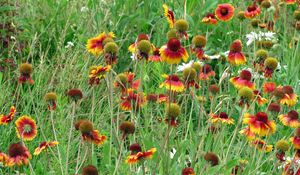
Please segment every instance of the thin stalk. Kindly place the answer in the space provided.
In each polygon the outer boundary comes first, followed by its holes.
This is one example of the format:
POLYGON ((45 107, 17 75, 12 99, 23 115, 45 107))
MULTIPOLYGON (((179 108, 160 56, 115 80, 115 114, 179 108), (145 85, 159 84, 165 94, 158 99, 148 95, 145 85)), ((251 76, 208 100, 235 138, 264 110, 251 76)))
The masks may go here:
POLYGON ((72 107, 71 120, 69 132, 68 137, 68 141, 66 155, 66 167, 65 171, 67 175, 68 173, 68 166, 69 162, 68 158, 69 160, 69 156, 71 141, 73 130, 74 121, 76 108, 76 102, 74 101, 73 100, 72 107))

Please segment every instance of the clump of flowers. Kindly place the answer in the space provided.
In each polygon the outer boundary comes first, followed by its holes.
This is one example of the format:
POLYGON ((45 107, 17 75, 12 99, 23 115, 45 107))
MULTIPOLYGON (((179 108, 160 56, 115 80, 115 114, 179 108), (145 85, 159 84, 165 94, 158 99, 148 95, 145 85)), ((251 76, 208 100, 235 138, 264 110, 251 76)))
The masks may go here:
POLYGON ((290 140, 295 149, 299 150, 300 148, 300 128, 297 128, 295 131, 295 132, 294 136, 290 138, 290 140))
POLYGON ((22 63, 19 67, 20 76, 19 79, 19 83, 24 83, 28 82, 30 84, 34 84, 34 82, 31 76, 31 74, 33 71, 32 65, 28 63, 22 63))
POLYGON ((264 141, 260 139, 254 139, 256 140, 252 141, 252 145, 257 149, 260 151, 265 152, 269 152, 273 150, 273 145, 266 145, 268 144, 264 141))
POLYGON ((59 142, 55 141, 51 141, 47 142, 45 141, 41 143, 40 144, 35 150, 33 154, 35 155, 39 155, 42 151, 47 151, 48 148, 53 147, 59 144, 59 142))
POLYGON ((277 93, 275 94, 279 99, 280 104, 289 106, 290 107, 294 106, 297 102, 297 97, 298 97, 294 92, 293 88, 290 86, 285 86, 281 87, 277 87, 276 91, 277 93))
POLYGON ((169 103, 171 104, 166 104, 166 108, 165 111, 166 115, 165 122, 171 126, 176 127, 178 124, 178 116, 181 114, 181 110, 179 105, 175 103, 169 103))
POLYGON ((36 122, 29 116, 23 115, 25 116, 22 116, 15 121, 17 136, 22 139, 26 141, 30 141, 34 139, 37 135, 37 129, 36 122))
POLYGON ((112 42, 113 42, 113 38, 115 37, 114 33, 110 32, 107 34, 104 32, 100 34, 97 37, 89 39, 87 42, 86 49, 87 47, 88 52, 92 53, 93 55, 98 56, 102 54, 104 49, 104 47, 107 43, 112 42))
POLYGON ((122 110, 129 111, 133 109, 135 110, 139 110, 146 102, 146 96, 141 92, 136 92, 136 90, 131 88, 129 89, 127 89, 127 93, 126 95, 121 97, 122 102, 121 103, 120 105, 122 110))
POLYGON ((231 44, 230 49, 228 56, 228 60, 230 64, 234 65, 238 65, 245 64, 246 62, 246 58, 243 52, 242 51, 242 44, 240 40, 236 40, 231 44))
POLYGON ((101 65, 99 66, 94 66, 90 68, 89 75, 89 84, 92 85, 96 84, 97 85, 99 84, 101 80, 105 78, 106 74, 110 71, 111 67, 110 65, 105 66, 101 66, 101 65))
POLYGON ((209 77, 214 77, 215 75, 215 70, 214 72, 212 68, 209 64, 205 64, 201 67, 201 71, 198 78, 200 79, 198 80, 208 80, 211 78, 209 77))
POLYGON ((227 22, 228 21, 232 19, 234 15, 234 10, 235 10, 233 6, 231 4, 225 3, 223 4, 219 4, 216 9, 215 12, 215 16, 221 21, 227 22))
POLYGON ((50 93, 46 93, 44 97, 44 99, 46 102, 48 106, 48 110, 55 110, 57 106, 56 104, 57 98, 57 96, 55 92, 48 92, 50 93))
POLYGON ((99 146, 103 144, 107 139, 108 138, 104 135, 100 134, 100 132, 99 131, 94 129, 93 124, 93 123, 88 120, 80 120, 75 123, 75 129, 80 131, 83 140, 94 144, 99 146))
POLYGON ((10 109, 10 111, 8 115, 1 114, 0 117, 0 125, 6 125, 12 121, 16 113, 16 110, 14 106, 11 106, 10 109))
POLYGON ((139 144, 135 143, 136 144, 132 144, 129 148, 131 152, 131 154, 126 158, 125 162, 128 164, 135 164, 145 160, 146 159, 150 159, 152 158, 154 153, 156 152, 156 148, 151 148, 150 150, 146 151, 142 151, 141 146, 139 144))

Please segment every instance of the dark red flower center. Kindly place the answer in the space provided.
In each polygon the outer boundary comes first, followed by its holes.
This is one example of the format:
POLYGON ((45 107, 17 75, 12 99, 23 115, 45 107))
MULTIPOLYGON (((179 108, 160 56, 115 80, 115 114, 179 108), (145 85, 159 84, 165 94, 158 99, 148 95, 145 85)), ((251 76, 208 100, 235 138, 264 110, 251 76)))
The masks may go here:
POLYGON ((257 8, 258 7, 254 4, 249 6, 248 6, 247 10, 248 12, 252 12, 256 10, 257 8))
POLYGON ((231 44, 230 49, 230 51, 239 52, 243 51, 242 50, 242 44, 240 40, 236 40, 231 44))
POLYGON ((256 119, 259 121, 264 122, 262 123, 267 123, 268 121, 268 117, 266 113, 262 112, 258 112, 256 115, 256 119))
POLYGON ((271 103, 268 108, 268 111, 280 112, 280 105, 276 103, 271 103))
POLYGON ((211 66, 207 64, 205 64, 202 68, 202 72, 204 73, 208 73, 212 71, 211 66))
POLYGON ((141 146, 137 143, 133 143, 135 144, 130 145, 129 150, 133 152, 134 153, 141 152, 142 151, 141 146))
POLYGON ((228 119, 228 116, 225 112, 221 112, 219 115, 220 118, 224 119, 228 119))
POLYGON ((138 37, 137 41, 145 40, 149 40, 149 37, 145 34, 139 34, 138 37))
POLYGON ((167 48, 175 52, 179 50, 181 46, 181 44, 179 40, 174 38, 173 38, 169 40, 167 44, 167 48))
POLYGON ((228 14, 228 9, 224 7, 220 10, 220 11, 223 16, 224 14, 224 16, 228 14))
POLYGON ((284 86, 283 88, 283 92, 286 94, 293 94, 294 92, 292 87, 290 86, 284 86))
POLYGON ((215 19, 215 15, 211 13, 209 13, 205 16, 208 18, 215 19))
POLYGON ((292 111, 288 112, 288 117, 292 119, 296 119, 294 120, 298 119, 298 112, 294 110, 290 110, 292 111))
POLYGON ((14 157, 23 155, 25 151, 25 147, 23 146, 19 143, 15 143, 11 145, 10 146, 8 152, 10 157, 14 157))
POLYGON ((160 56, 160 52, 159 49, 155 49, 153 52, 153 55, 158 56, 160 56))
POLYGON ((170 75, 168 78, 169 80, 174 81, 180 81, 179 77, 176 75, 170 75))
POLYGON ((252 77, 252 76, 251 72, 247 70, 244 70, 240 72, 240 78, 242 78, 242 79, 250 81, 252 77))

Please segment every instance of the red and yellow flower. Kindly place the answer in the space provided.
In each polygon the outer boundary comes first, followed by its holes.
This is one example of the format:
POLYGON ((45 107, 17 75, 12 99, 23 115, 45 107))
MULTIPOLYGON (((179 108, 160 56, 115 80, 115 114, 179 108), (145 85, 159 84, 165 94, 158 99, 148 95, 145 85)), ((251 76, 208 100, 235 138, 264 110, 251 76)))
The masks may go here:
POLYGON ((300 136, 294 135, 296 136, 291 137, 290 140, 293 145, 295 149, 300 149, 300 136))
POLYGON ((104 135, 100 134, 101 133, 97 130, 92 130, 91 132, 87 133, 82 133, 82 137, 84 141, 87 141, 94 144, 98 146, 102 145, 107 139, 108 138, 104 135))
POLYGON ((259 135, 260 136, 264 136, 275 133, 276 129, 276 125, 275 122, 268 119, 268 115, 266 113, 262 112, 258 112, 256 115, 252 115, 248 113, 244 114, 243 124, 248 124, 251 132, 252 132, 259 135))
POLYGON ((97 37, 89 39, 87 42, 86 49, 87 47, 88 52, 92 53, 92 54, 97 56, 102 54, 103 53, 104 45, 104 40, 108 38, 112 40, 115 36, 113 32, 109 32, 107 35, 104 31, 103 33, 99 34, 97 37))
POLYGON ((262 87, 265 94, 266 93, 271 93, 275 91, 276 87, 276 83, 272 82, 268 82, 264 83, 262 87))
POLYGON ((215 15, 220 21, 224 21, 224 22, 228 21, 232 19, 234 15, 234 11, 235 9, 231 4, 225 3, 223 4, 219 4, 216 9, 215 11, 215 15))
POLYGON ((5 115, 1 114, 0 117, 0 125, 6 125, 13 120, 14 115, 15 117, 16 110, 14 106, 11 106, 10 111, 8 115, 5 115))
POLYGON ((29 163, 29 159, 31 159, 31 155, 27 148, 23 145, 20 143, 15 143, 11 144, 8 151, 8 155, 9 157, 4 166, 11 167, 15 165, 19 166, 26 165, 29 163))
POLYGON ((218 21, 217 20, 214 14, 210 13, 208 13, 202 20, 203 23, 208 24, 216 25, 218 21))
POLYGON ((230 49, 228 56, 228 60, 230 64, 235 65, 241 65, 246 63, 246 61, 247 61, 245 56, 243 52, 242 51, 242 44, 240 40, 236 40, 231 44, 230 49))
POLYGON ((7 154, 0 152, 0 163, 5 164, 6 164, 6 163, 9 158, 9 156, 7 154))
POLYGON ((265 152, 269 152, 272 151, 273 147, 273 145, 266 145, 268 144, 264 141, 260 139, 255 139, 252 143, 254 147, 261 151, 265 152))
POLYGON ((137 163, 146 159, 150 159, 152 158, 154 153, 156 152, 156 148, 151 148, 150 150, 143 152, 138 152, 135 154, 133 154, 129 155, 125 161, 128 164, 133 164, 137 163))
POLYGON ((94 66, 90 68, 89 77, 89 84, 93 85, 94 84, 99 84, 101 79, 104 79, 107 73, 110 71, 111 67, 110 65, 105 66, 101 66, 102 65, 98 66, 94 66))
POLYGON ((36 122, 30 117, 25 115, 17 119, 15 123, 16 127, 17 136, 22 139, 26 141, 29 141, 34 139, 37 135, 37 129, 36 122))
POLYGON ((291 5, 291 4, 295 4, 296 2, 296 0, 285 0, 286 4, 291 5))
POLYGON ((245 136, 246 136, 247 139, 251 140, 255 139, 255 133, 253 133, 250 129, 250 127, 249 127, 242 129, 239 133, 245 136))
POLYGON ((120 88, 122 93, 125 94, 127 93, 127 89, 129 89, 131 88, 135 90, 138 90, 140 83, 140 81, 138 80, 134 80, 135 76, 135 73, 129 72, 124 72, 126 73, 121 73, 117 75, 116 80, 114 83, 114 86, 118 88, 120 88))
POLYGON ((49 147, 53 147, 59 144, 59 142, 55 141, 45 142, 45 141, 41 143, 35 150, 33 154, 35 155, 39 155, 41 152, 45 150, 46 151, 49 147))
POLYGON ((127 111, 129 111, 133 109, 137 110, 146 103, 146 96, 141 92, 136 92, 134 89, 130 88, 131 89, 127 89, 127 95, 123 97, 121 97, 122 102, 121 103, 121 109, 127 111))
POLYGON ((195 171, 192 169, 194 168, 188 167, 184 168, 182 171, 182 175, 196 175, 195 171))
POLYGON ((169 75, 163 74, 165 75, 161 75, 165 78, 165 81, 158 87, 162 88, 163 87, 168 90, 176 92, 180 92, 184 91, 185 88, 184 85, 178 76, 174 74, 173 75, 169 75))
POLYGON ((234 119, 228 117, 228 116, 225 112, 221 112, 218 114, 210 114, 211 118, 212 119, 210 119, 212 123, 219 123, 217 122, 228 124, 234 124, 234 119))
POLYGON ((284 105, 288 105, 290 107, 294 106, 297 102, 297 97, 298 97, 294 92, 292 87, 290 86, 285 86, 281 87, 278 87, 279 91, 281 88, 284 95, 279 100, 280 104, 284 105))
POLYGON ((298 128, 300 125, 298 112, 294 110, 289 111, 287 114, 282 114, 278 116, 279 119, 283 125, 288 126, 292 128, 298 128))
POLYGON ((182 59, 185 63, 187 61, 189 56, 185 48, 183 47, 182 46, 179 40, 175 38, 171 38, 168 42, 167 45, 162 46, 160 49, 160 54, 163 61, 168 63, 169 64, 178 64, 182 59))
POLYGON ((260 9, 255 3, 253 4, 249 6, 248 6, 247 10, 246 10, 244 15, 245 15, 246 18, 253 18, 259 15, 260 13, 260 9))
POLYGON ((162 59, 160 53, 160 48, 155 48, 153 51, 152 55, 149 56, 149 60, 153 62, 162 62, 162 59))
POLYGON ((173 11, 172 12, 166 4, 163 4, 164 12, 164 16, 167 18, 170 28, 173 28, 175 23, 175 17, 173 11))
POLYGON ((210 65, 206 64, 202 66, 201 71, 199 75, 199 80, 209 80, 210 77, 214 77, 215 75, 215 73, 212 69, 210 65))
POLYGON ((269 101, 265 98, 263 98, 261 92, 257 90, 254 90, 253 92, 255 96, 255 98, 257 102, 259 105, 263 105, 267 103, 269 101))
POLYGON ((149 39, 148 35, 144 34, 139 34, 136 40, 136 42, 135 42, 128 47, 129 52, 134 53, 136 53, 137 49, 137 43, 142 40, 149 40, 149 39))
POLYGON ((240 76, 238 77, 234 77, 230 79, 230 81, 234 86, 235 88, 239 89, 243 87, 248 87, 253 90, 255 89, 255 85, 252 81, 251 83, 252 76, 251 72, 247 70, 244 70, 240 72, 240 76))

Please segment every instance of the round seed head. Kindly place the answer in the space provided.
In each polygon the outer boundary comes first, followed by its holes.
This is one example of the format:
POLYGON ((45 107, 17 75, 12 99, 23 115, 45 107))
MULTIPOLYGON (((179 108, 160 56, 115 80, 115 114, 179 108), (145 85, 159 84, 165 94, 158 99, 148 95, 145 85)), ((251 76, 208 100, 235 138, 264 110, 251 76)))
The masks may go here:
POLYGON ((70 89, 67 94, 72 100, 78 100, 83 98, 83 94, 81 90, 79 89, 73 88, 75 89, 70 89))
POLYGON ((79 125, 79 129, 81 132, 82 133, 89 133, 93 131, 93 126, 92 122, 91 122, 87 120, 83 120, 85 121, 81 121, 81 123, 79 125))
POLYGON ((252 19, 251 22, 252 27, 257 28, 259 25, 261 21, 260 20, 255 18, 256 19, 252 19))
POLYGON ((279 140, 276 144, 276 146, 275 144, 276 149, 280 150, 284 152, 289 150, 289 146, 288 141, 284 140, 279 140))
POLYGON ((243 11, 239 11, 237 15, 238 19, 243 20, 245 19, 245 12, 243 11))
POLYGON ((133 134, 135 130, 135 126, 132 122, 126 121, 124 121, 119 127, 120 130, 125 134, 133 134))
POLYGON ((292 87, 290 86, 283 86, 283 88, 282 88, 284 93, 287 94, 293 94, 294 92, 292 87))
POLYGON ((140 42, 139 40, 137 47, 140 52, 147 54, 151 51, 151 47, 152 47, 150 42, 147 40, 141 40, 140 42))
POLYGON ((242 79, 250 81, 252 77, 252 75, 250 71, 246 70, 242 70, 240 73, 240 78, 242 78, 242 79))
POLYGON ((14 157, 21 156, 25 153, 26 149, 21 143, 14 143, 10 145, 8 150, 8 154, 10 157, 14 157))
POLYGON ((210 93, 211 92, 212 94, 216 94, 219 93, 220 89, 218 85, 214 84, 213 84, 211 85, 210 85, 208 89, 210 93))
POLYGON ((56 101, 57 100, 57 96, 55 92, 48 92, 50 93, 46 93, 44 97, 44 100, 47 102, 52 101, 56 101))
POLYGON ((230 50, 236 52, 241 52, 242 50, 242 44, 240 40, 237 40, 233 41, 233 42, 230 47, 230 50))
POLYGON ((191 67, 195 69, 195 70, 199 72, 200 71, 202 67, 200 63, 196 62, 194 62, 191 67))
POLYGON ((178 117, 180 115, 181 111, 180 106, 178 104, 174 103, 169 103, 171 104, 167 104, 166 107, 166 114, 167 118, 173 118, 173 119, 178 117))
POLYGON ((176 21, 175 24, 175 29, 176 29, 180 32, 186 32, 188 30, 189 26, 187 21, 183 19, 180 19, 176 21))
POLYGON ((264 61, 264 65, 268 68, 272 70, 275 70, 277 68, 278 64, 278 63, 277 59, 272 57, 269 57, 264 61))
POLYGON ((239 91, 238 93, 240 97, 244 98, 248 100, 251 100, 252 99, 254 95, 252 89, 251 89, 248 87, 242 87, 239 91))
POLYGON ((116 81, 121 84, 124 85, 126 85, 128 82, 127 76, 123 73, 121 73, 116 76, 116 81))
POLYGON ((118 49, 118 47, 116 43, 114 42, 111 42, 107 43, 104 47, 104 53, 109 53, 113 54, 117 53, 118 49))
POLYGON ((19 68, 19 72, 22 74, 31 74, 33 70, 32 65, 28 63, 22 63, 19 68))
POLYGON ((271 2, 268 0, 263 0, 261 4, 262 7, 267 9, 271 7, 271 2))
POLYGON ((183 71, 183 76, 185 80, 194 80, 196 76, 196 74, 197 74, 195 69, 191 67, 187 67, 189 68, 185 68, 183 71))
POLYGON ((276 103, 270 103, 270 105, 268 107, 268 111, 273 112, 279 113, 281 109, 280 105, 276 103))
POLYGON ((135 143, 129 146, 129 150, 133 152, 141 152, 142 151, 141 146, 137 143, 135 143))
POLYGON ((107 43, 111 42, 114 42, 113 38, 109 37, 108 37, 104 39, 103 41, 103 45, 104 47, 107 43))
POLYGON ((258 50, 256 53, 256 57, 260 59, 261 60, 265 60, 268 56, 268 52, 266 50, 262 49, 258 50))
POLYGON ((171 29, 167 32, 167 36, 168 40, 169 40, 173 38, 178 39, 177 33, 176 29, 171 29))
POLYGON ((84 167, 83 166, 82 175, 98 175, 98 171, 96 167, 92 165, 89 165, 84 167))
POLYGON ((207 42, 206 37, 205 37, 201 35, 196 35, 198 36, 194 36, 192 40, 192 44, 196 47, 201 47, 202 48, 203 46, 204 48, 207 42))
POLYGON ((219 164, 219 158, 218 157, 215 153, 209 152, 204 155, 204 159, 210 163, 212 165, 210 166, 215 166, 219 164))

